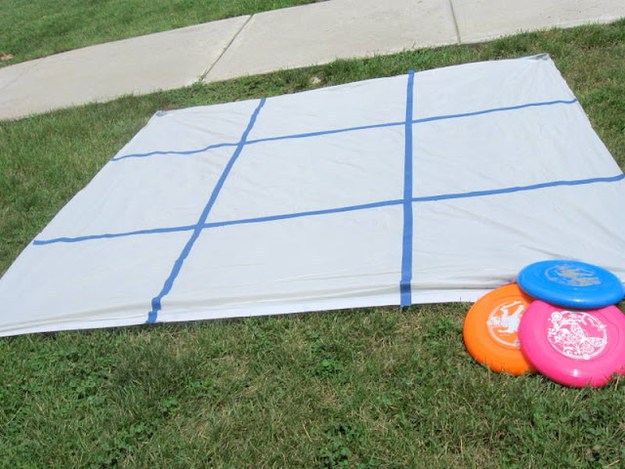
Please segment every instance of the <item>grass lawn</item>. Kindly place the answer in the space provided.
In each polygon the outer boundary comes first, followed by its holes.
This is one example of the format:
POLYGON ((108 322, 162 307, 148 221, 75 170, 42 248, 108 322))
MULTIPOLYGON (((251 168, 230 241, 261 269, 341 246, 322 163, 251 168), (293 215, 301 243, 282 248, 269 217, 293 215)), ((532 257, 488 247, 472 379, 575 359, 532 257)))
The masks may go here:
POLYGON ((82 0, 1 0, 0 27, 0 56, 7 54, 14 55, 13 59, 0 62, 2 66, 99 43, 142 35, 220 19, 274 9, 315 2, 323 0, 108 0, 104 1, 82 0))
MULTIPOLYGON (((463 346, 461 330, 467 304, 437 304, 405 308, 374 308, 273 317, 39 334, 0 339, 0 468, 256 468, 279 467, 308 468, 478 468, 625 467, 625 386, 618 380, 603 389, 569 389, 540 376, 514 377, 492 373, 472 360, 463 346)), ((136 133, 156 110, 274 95, 307 89, 315 76, 322 86, 473 61, 550 53, 589 115, 594 126, 622 168, 625 159, 625 20, 613 24, 522 35, 479 45, 413 51, 385 57, 347 61, 138 97, 127 97, 105 104, 95 104, 0 124, 0 273, 66 202, 136 133)))

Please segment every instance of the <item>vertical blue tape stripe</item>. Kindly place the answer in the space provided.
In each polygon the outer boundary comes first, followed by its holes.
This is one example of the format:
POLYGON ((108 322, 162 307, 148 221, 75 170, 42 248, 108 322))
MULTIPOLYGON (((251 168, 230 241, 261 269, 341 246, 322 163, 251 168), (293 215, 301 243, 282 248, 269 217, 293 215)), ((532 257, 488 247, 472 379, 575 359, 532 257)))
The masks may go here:
POLYGON ((233 166, 241 153, 250 132, 254 125, 259 113, 267 98, 262 98, 252 115, 247 127, 242 136, 231 158, 225 168, 212 193, 210 198, 201 215, 195 227, 191 237, 185 246, 182 252, 176 261, 169 276, 166 280, 159 294, 152 299, 152 309, 148 315, 147 323, 154 323, 157 319, 159 311, 162 309, 162 299, 171 291, 173 284, 179 273, 185 260, 188 256, 193 246, 199 237, 209 214, 233 166))
POLYGON ((404 179, 403 224, 402 259, 400 290, 400 303, 402 307, 411 305, 412 255, 413 233, 413 208, 412 204, 413 192, 413 168, 412 133, 414 84, 414 70, 410 70, 408 77, 406 105, 405 146, 404 179))

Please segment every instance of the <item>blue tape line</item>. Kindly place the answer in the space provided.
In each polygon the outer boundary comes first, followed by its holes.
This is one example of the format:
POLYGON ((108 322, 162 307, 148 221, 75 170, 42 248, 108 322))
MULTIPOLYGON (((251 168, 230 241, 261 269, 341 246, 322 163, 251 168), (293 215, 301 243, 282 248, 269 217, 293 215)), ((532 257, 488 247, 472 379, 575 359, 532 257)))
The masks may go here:
MULTIPOLYGON (((518 186, 499 189, 448 194, 444 194, 433 196, 416 197, 412 198, 412 202, 426 202, 485 196, 515 192, 528 191, 557 186, 572 186, 599 183, 615 182, 625 179, 625 174, 612 177, 604 177, 579 180, 566 180, 543 183, 526 186, 518 186)), ((201 226, 204 229, 235 225, 275 221, 279 220, 362 210, 387 206, 404 205, 404 199, 398 199, 372 203, 328 209, 302 212, 220 222, 206 223, 201 226)), ((121 233, 82 236, 78 237, 63 237, 44 240, 34 240, 33 245, 45 245, 63 242, 68 243, 110 238, 115 238, 138 235, 191 231, 197 228, 197 224, 177 227, 141 230, 121 233)))
POLYGON ((509 193, 528 191, 559 186, 574 186, 605 182, 616 182, 625 179, 625 174, 621 174, 613 177, 602 177, 579 180, 565 180, 555 181, 524 186, 515 186, 506 188, 489 190, 467 192, 463 193, 445 194, 434 196, 429 196, 413 198, 413 202, 424 202, 445 200, 486 196, 509 193))
POLYGON ((400 290, 400 303, 402 307, 412 304, 411 297, 412 263, 413 227, 413 208, 412 204, 413 192, 413 151, 412 132, 414 85, 414 70, 410 70, 408 76, 406 106, 405 145, 404 170, 403 224, 402 255, 400 290))
MULTIPOLYGON (((402 204, 404 199, 399 199, 336 208, 293 213, 228 221, 220 222, 205 223, 200 227, 204 229, 235 225, 265 222, 319 215, 347 212, 402 204)), ((177 232, 192 231, 196 229, 197 225, 178 226, 176 227, 139 230, 136 231, 74 237, 62 237, 43 240, 34 240, 33 244, 38 246, 59 243, 73 243, 101 239, 106 239, 148 234, 155 234, 177 232)))
POLYGON ((396 200, 392 200, 337 208, 331 209, 319 210, 303 212, 262 217, 220 222, 209 223, 202 226, 205 228, 211 228, 236 225, 241 224, 259 223, 312 216, 339 213, 363 210, 388 206, 399 205, 404 203, 404 199, 400 199, 396 200))
POLYGON ((551 106, 558 104, 573 104, 579 101, 576 99, 571 100, 558 100, 543 102, 531 103, 519 105, 497 108, 483 110, 465 113, 453 114, 429 117, 418 119, 412 121, 414 124, 430 122, 440 120, 454 119, 482 115, 492 113, 503 112, 528 108, 535 107, 551 106))
POLYGON ((224 147, 228 147, 230 146, 235 147, 239 144, 235 143, 221 143, 207 146, 203 148, 195 150, 183 151, 154 151, 146 153, 142 153, 130 154, 113 158, 111 161, 119 161, 124 159, 133 158, 142 158, 157 155, 190 155, 205 152, 209 150, 224 147))
MULTIPOLYGON (((405 122, 394 122, 390 123, 376 124, 323 131, 297 134, 282 136, 264 138, 246 141, 245 145, 251 145, 259 143, 292 139, 297 139, 348 132, 405 125, 405 122)), ((237 143, 223 143, 208 146, 197 150, 183 151, 155 151, 147 153, 135 154, 131 154, 113 158, 111 161, 118 161, 129 158, 140 158, 158 155, 189 155, 201 153, 213 149, 228 146, 237 146, 237 143)))
MULTIPOLYGON (((533 107, 549 106, 559 104, 573 104, 579 101, 576 99, 571 100, 557 100, 544 102, 540 102, 497 108, 476 111, 472 112, 428 117, 409 121, 415 124, 430 122, 435 121, 467 117, 498 112, 503 112, 533 107)), ((273 137, 251 140, 244 143, 247 145, 282 140, 306 138, 355 131, 398 126, 406 126, 406 121, 395 122, 352 127, 346 128, 273 137)), ((205 147, 197 150, 181 151, 155 151, 147 153, 133 154, 116 157, 110 160, 114 162, 130 158, 140 158, 158 155, 191 155, 205 152, 212 149, 229 146, 237 146, 237 143, 222 143, 205 147)))
POLYGON ((200 217, 191 237, 185 246, 175 263, 169 276, 166 280, 159 294, 152 299, 152 309, 148 315, 147 323, 154 323, 157 319, 158 313, 162 308, 162 300, 171 290, 173 284, 179 273, 185 260, 190 253, 192 248, 202 231, 207 218, 233 166, 240 155, 245 144, 245 142, 255 123, 261 109, 265 103, 266 99, 262 98, 255 109, 236 149, 225 168, 221 176, 213 190, 209 200, 204 209, 200 217))
POLYGON ((184 226, 166 228, 148 229, 118 233, 108 233, 97 235, 90 235, 75 237, 63 237, 44 240, 34 240, 33 245, 44 245, 62 242, 67 243, 72 243, 92 240, 101 239, 110 239, 137 235, 166 233, 190 231, 195 229, 197 225, 190 225, 184 226))
POLYGON ((405 120, 401 122, 395 122, 352 127, 346 128, 323 131, 305 133, 274 137, 263 138, 261 139, 251 140, 246 144, 252 144, 290 139, 296 139, 313 137, 355 131, 389 127, 405 125, 405 120))

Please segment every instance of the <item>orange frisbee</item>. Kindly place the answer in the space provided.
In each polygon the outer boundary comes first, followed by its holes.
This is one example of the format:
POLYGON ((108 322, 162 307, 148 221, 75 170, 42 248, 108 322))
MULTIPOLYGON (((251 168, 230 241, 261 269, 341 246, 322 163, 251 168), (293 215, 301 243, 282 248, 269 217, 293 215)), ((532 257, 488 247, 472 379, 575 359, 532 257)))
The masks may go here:
POLYGON ((515 282, 501 287, 488 293, 477 301, 470 309, 465 319, 463 333, 465 344, 469 352, 477 361, 485 364, 495 372, 504 372, 516 375, 521 375, 528 372, 535 372, 534 368, 521 352, 518 334, 518 329, 522 316, 533 299, 522 291, 515 282))

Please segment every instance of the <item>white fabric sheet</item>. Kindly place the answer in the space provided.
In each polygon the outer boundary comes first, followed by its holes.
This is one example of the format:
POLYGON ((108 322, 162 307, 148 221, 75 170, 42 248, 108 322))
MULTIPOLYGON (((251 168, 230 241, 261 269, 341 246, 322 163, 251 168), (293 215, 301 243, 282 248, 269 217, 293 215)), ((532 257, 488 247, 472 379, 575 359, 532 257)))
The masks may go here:
POLYGON ((349 84, 271 98, 160 112, 71 200, 23 252, 0 280, 0 336, 46 331, 271 314, 382 305, 476 300, 483 293, 515 279, 517 272, 527 264, 544 259, 567 258, 598 264, 625 278, 625 184, 623 174, 589 124, 586 115, 548 56, 468 64, 349 84))

